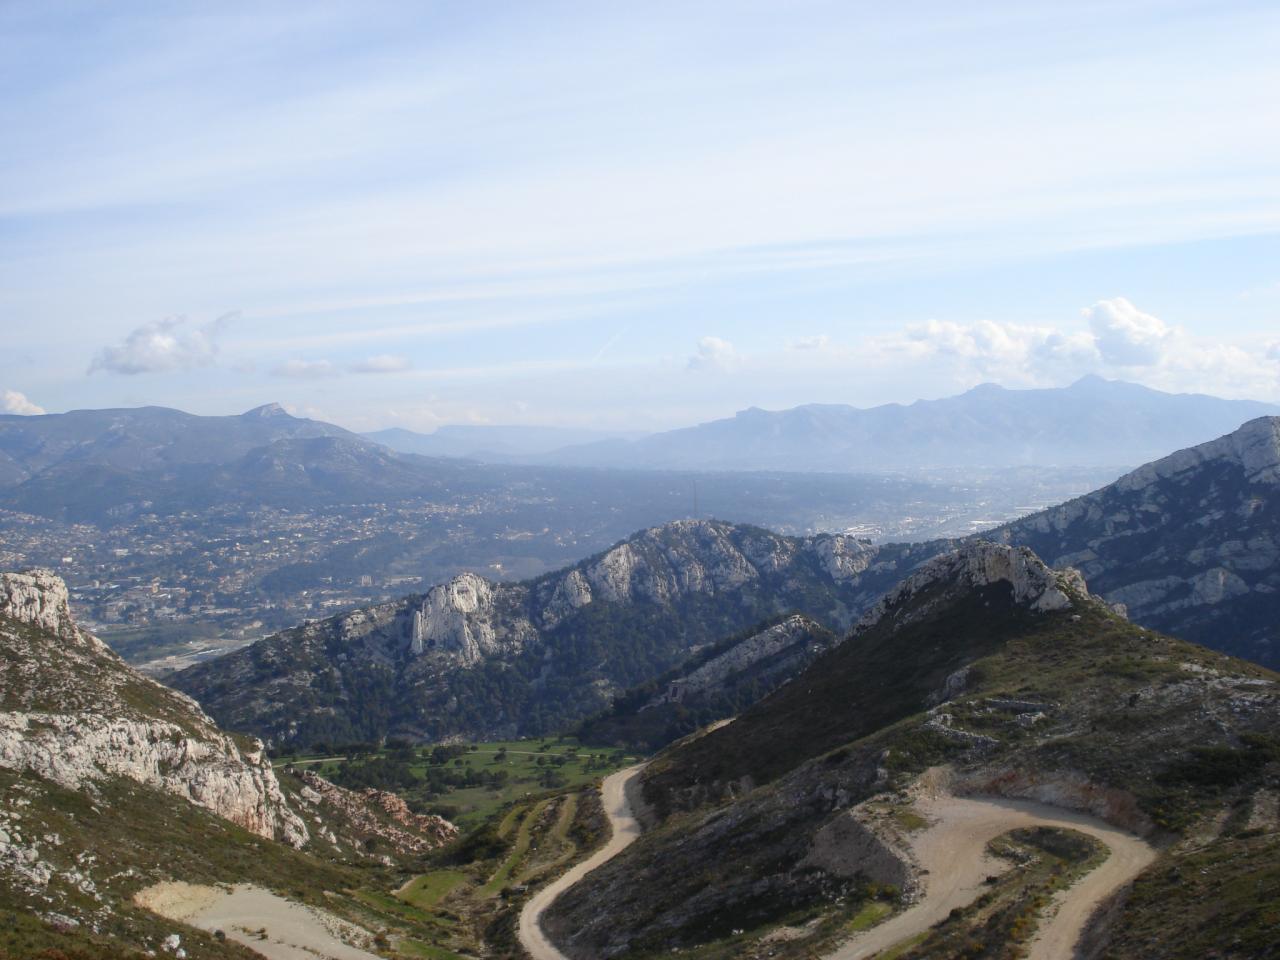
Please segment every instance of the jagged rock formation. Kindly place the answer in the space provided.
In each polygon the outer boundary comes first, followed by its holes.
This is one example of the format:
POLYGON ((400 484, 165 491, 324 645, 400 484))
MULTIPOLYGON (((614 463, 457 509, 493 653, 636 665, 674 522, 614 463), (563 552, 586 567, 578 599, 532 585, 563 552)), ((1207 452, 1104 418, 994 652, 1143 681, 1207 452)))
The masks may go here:
MULTIPOLYGON (((1188 836, 1152 873, 1176 869, 1182 856, 1206 858, 1205 824, 1219 823, 1245 798, 1263 797, 1243 809, 1265 809, 1280 777, 1280 677, 1260 667, 1147 631, 1088 594, 1079 576, 1051 570, 1029 551, 1005 545, 969 544, 922 567, 842 643, 730 724, 676 744, 649 764, 641 788, 652 830, 554 903, 543 924, 560 949, 572 958, 654 956, 733 936, 737 955, 765 955, 777 945, 772 926, 789 915, 825 913, 830 925, 813 922, 791 929, 793 956, 824 955, 832 948, 821 931, 839 931, 863 902, 862 880, 873 879, 911 893, 914 869, 890 840, 896 827, 920 822, 909 802, 922 777, 963 790, 1035 799, 1093 813, 1119 826, 1165 839, 1188 836)), ((1146 957, 1173 955, 1168 938, 1137 917, 1129 924, 1146 957)), ((1236 913, 1262 931, 1268 921, 1254 918, 1273 894, 1261 881, 1236 913)), ((1255 841, 1274 851, 1279 833, 1255 841)))
POLYGON ((987 536, 1029 546, 1054 566, 1076 566, 1098 594, 1125 606, 1133 620, 1268 665, 1280 665, 1280 417, 1265 417, 1250 421, 1227 436, 1150 463, 1095 492, 1005 526, 987 536))
POLYGON ((893 618, 896 625, 906 625, 908 617, 920 617, 927 614, 933 605, 949 601, 956 593, 1001 583, 1009 586, 1014 601, 1041 613, 1071 607, 1069 592, 1087 596, 1086 583, 1076 570, 1053 571, 1028 548, 1013 549, 1005 545, 979 540, 963 544, 955 551, 938 556, 921 565, 870 608, 855 627, 855 633, 875 626, 887 618, 893 618), (915 602, 920 595, 935 589, 940 583, 946 589, 927 603, 915 602))
MULTIPOLYGON (((401 854, 424 854, 458 837, 458 828, 439 816, 413 813, 403 799, 395 794, 369 787, 359 792, 341 787, 305 769, 298 775, 304 786, 298 795, 305 812, 308 807, 323 808, 324 814, 316 814, 317 824, 336 818, 348 830, 358 834, 362 842, 372 837, 384 842, 401 854)), ((322 828, 326 839, 336 847, 340 841, 330 828, 322 828)), ((344 835, 349 846, 358 846, 344 835)))
POLYGON ((219 730, 191 699, 134 672, 102 643, 74 625, 64 583, 50 571, 38 570, 23 574, 0 573, 0 654, 6 663, 0 682, 0 767, 30 771, 66 788, 92 791, 98 782, 121 777, 183 798, 253 832, 300 846, 308 840, 307 828, 288 805, 259 743, 241 743, 219 730))
POLYGON ((393 733, 426 737, 537 734, 561 728, 607 706, 616 692, 651 679, 686 658, 691 651, 774 616, 797 609, 823 624, 845 629, 876 595, 937 548, 908 546, 878 548, 864 540, 844 536, 784 537, 753 527, 703 520, 676 522, 646 530, 566 570, 527 582, 494 584, 468 572, 424 595, 362 610, 279 634, 243 651, 174 675, 171 682, 194 696, 223 724, 282 741, 362 739, 393 733))

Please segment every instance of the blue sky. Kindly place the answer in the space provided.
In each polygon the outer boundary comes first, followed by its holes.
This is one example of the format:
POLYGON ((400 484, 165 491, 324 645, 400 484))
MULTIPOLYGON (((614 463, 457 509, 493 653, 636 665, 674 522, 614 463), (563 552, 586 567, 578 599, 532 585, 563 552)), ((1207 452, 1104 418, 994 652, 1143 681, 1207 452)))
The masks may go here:
POLYGON ((1111 2, 1033 3, 428 3, 76 4, 45 1, 0 6, 0 309, 7 347, 0 357, 2 404, 12 412, 158 403, 204 413, 233 413, 269 400, 360 429, 476 421, 654 429, 725 415, 746 406, 783 407, 811 401, 873 404, 950 394, 987 379, 1013 386, 1064 384, 1089 371, 1169 388, 1280 401, 1280 7, 1270 3, 1111 2))

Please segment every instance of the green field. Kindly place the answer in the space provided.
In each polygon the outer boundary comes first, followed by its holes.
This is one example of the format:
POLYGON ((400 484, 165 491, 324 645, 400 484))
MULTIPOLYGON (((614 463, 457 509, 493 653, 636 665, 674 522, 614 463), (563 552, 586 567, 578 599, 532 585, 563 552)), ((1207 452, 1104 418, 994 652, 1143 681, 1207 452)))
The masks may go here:
MULTIPOLYGON (((435 746, 388 748, 345 756, 295 756, 276 759, 277 767, 306 767, 339 784, 347 787, 372 786, 392 790, 406 797, 416 808, 440 814, 466 830, 474 828, 513 803, 536 796, 575 790, 637 761, 636 757, 618 751, 587 747, 568 737, 551 740, 496 741, 449 748, 458 753, 441 763, 431 759, 435 746)), ((504 837, 512 825, 504 820, 498 830, 504 837)))

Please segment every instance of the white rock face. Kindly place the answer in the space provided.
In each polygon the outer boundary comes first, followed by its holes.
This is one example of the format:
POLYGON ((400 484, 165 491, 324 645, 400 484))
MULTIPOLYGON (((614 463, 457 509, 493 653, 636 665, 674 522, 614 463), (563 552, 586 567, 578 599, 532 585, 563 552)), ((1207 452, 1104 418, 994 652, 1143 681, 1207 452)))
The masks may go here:
POLYGON ((1169 478, 1196 468, 1210 461, 1225 459, 1240 463, 1248 480, 1253 483, 1280 484, 1280 417, 1263 417, 1248 422, 1232 433, 1213 441, 1181 451, 1146 465, 1119 479, 1116 485, 1123 490, 1138 490, 1160 479, 1169 478))
POLYGON ((832 536, 813 539, 811 548, 818 556, 824 570, 837 582, 845 582, 854 579, 868 569, 878 555, 878 549, 868 541, 845 536, 832 536))
POLYGON ((52 634, 65 637, 79 635, 70 612, 68 591, 64 582, 49 569, 34 569, 23 573, 0 572, 0 613, 13 619, 36 626, 52 634))
POLYGON ((652 705, 672 699, 678 699, 716 687, 733 674, 746 669, 759 661, 777 654, 798 643, 810 633, 809 626, 804 617, 796 615, 789 618, 735 645, 722 654, 707 662, 673 684, 673 688, 654 700, 652 705))
POLYGON ((866 629, 928 589, 940 583, 976 588, 1004 582, 1011 587, 1014 600, 1042 613, 1069 608, 1072 602, 1066 591, 1071 590, 1083 594, 1087 593, 1083 579, 1075 570, 1053 571, 1029 549, 982 541, 974 541, 965 544, 957 550, 929 560, 889 592, 866 613, 854 630, 866 629))
POLYGON ((464 665, 474 665, 495 652, 514 653, 528 640, 536 636, 532 623, 518 617, 503 626, 498 613, 494 587, 482 577, 472 573, 465 573, 429 591, 419 610, 415 612, 410 649, 416 655, 435 653, 454 657, 464 665))
POLYGON ((32 772, 71 789, 83 789, 95 782, 122 777, 181 797, 261 836, 280 839, 299 846, 306 842, 308 830, 289 807, 260 745, 244 751, 187 697, 136 673, 102 643, 79 629, 70 615, 65 584, 46 570, 25 574, 0 574, 0 614, 38 628, 36 635, 0 628, 0 643, 11 667, 0 675, 0 699, 9 709, 0 712, 0 766, 32 772))
POLYGON ((181 797, 259 835, 300 846, 307 841, 307 828, 288 806, 269 763, 260 752, 242 753, 231 738, 221 735, 194 737, 180 726, 164 723, 148 723, 90 714, 69 715, 42 713, 4 712, 0 714, 0 767, 30 770, 67 788, 80 790, 92 782, 122 777, 181 797))

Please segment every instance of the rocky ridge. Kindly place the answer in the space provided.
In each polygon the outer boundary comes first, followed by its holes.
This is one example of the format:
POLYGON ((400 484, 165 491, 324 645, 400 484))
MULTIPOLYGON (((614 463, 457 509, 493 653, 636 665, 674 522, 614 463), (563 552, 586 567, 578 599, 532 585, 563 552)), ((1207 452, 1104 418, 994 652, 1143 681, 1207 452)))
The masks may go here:
POLYGON ((0 767, 30 771, 66 788, 92 791, 97 783, 117 776, 179 796, 257 834, 300 846, 308 840, 307 828, 289 806, 259 743, 240 743, 220 730, 193 700, 134 672, 99 640, 79 629, 71 616, 65 584, 50 571, 0 574, 0 653, 6 664, 0 683, 0 767))
POLYGON ((288 743, 364 739, 394 733, 432 739, 537 734, 564 727, 608 705, 615 694, 672 668, 696 649, 775 616, 797 610, 825 625, 844 630, 871 600, 934 549, 902 545, 888 550, 849 536, 784 537, 755 527, 688 519, 645 530, 565 570, 522 583, 492 583, 473 573, 463 574, 421 596, 359 610, 270 637, 248 649, 174 675, 170 682, 196 697, 222 724, 288 743), (379 717, 360 709, 377 688, 379 717))
POLYGON ((1217 440, 1178 452, 1137 469, 1104 488, 990 532, 989 537, 1030 547, 1052 565, 1077 567, 1096 592, 1109 601, 1124 604, 1133 620, 1271 666, 1280 664, 1280 484, 1280 417, 1262 417, 1217 440))

